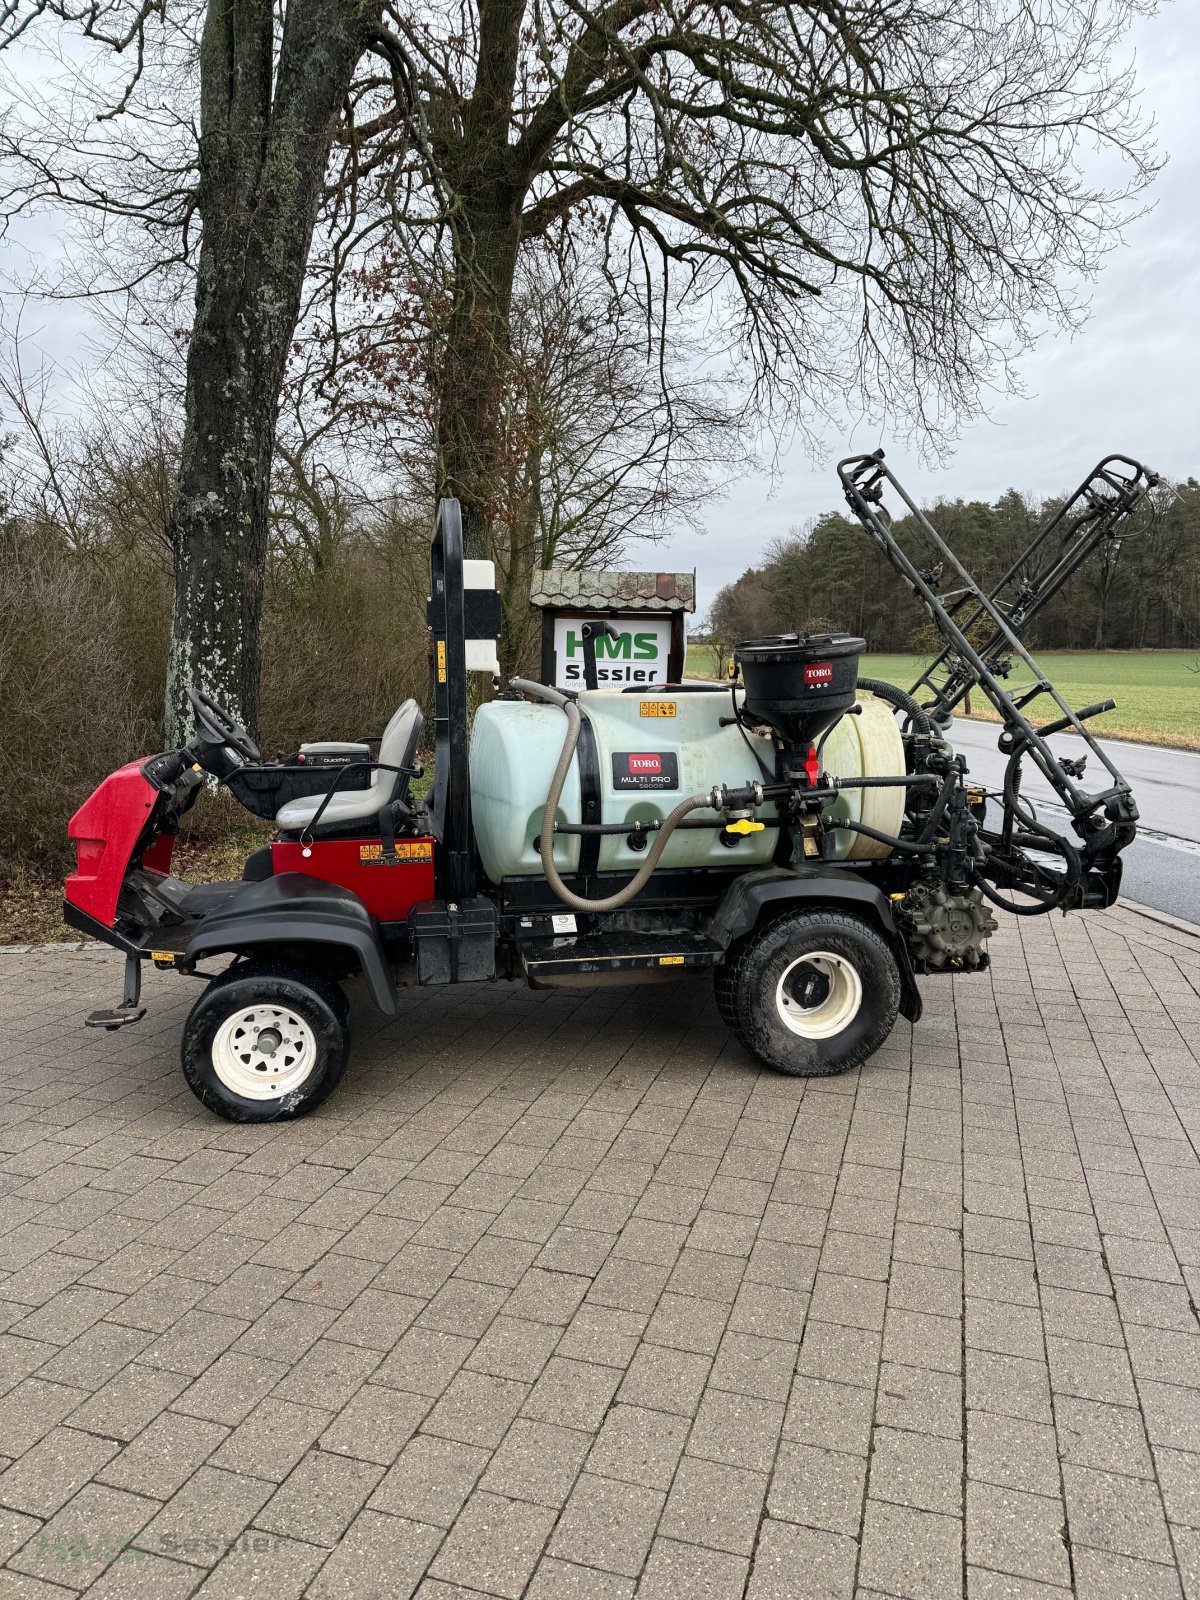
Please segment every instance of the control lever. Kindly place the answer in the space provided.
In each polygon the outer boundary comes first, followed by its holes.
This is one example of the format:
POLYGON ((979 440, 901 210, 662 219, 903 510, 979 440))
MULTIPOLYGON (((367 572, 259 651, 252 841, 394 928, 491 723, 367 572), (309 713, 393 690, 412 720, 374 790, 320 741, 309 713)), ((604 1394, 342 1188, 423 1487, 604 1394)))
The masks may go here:
POLYGON ((620 636, 618 631, 609 621, 598 620, 585 622, 581 629, 584 653, 584 668, 585 686, 590 690, 598 689, 598 675, 595 640, 599 634, 616 641, 620 636))

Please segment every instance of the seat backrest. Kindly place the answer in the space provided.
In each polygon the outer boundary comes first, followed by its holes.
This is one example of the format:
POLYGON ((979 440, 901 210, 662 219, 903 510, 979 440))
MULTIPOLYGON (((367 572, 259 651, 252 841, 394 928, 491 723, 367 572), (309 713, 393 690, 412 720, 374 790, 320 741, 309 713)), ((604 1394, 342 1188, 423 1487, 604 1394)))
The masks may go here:
MULTIPOLYGON (((416 701, 410 698, 401 705, 387 724, 381 739, 378 759, 382 767, 410 767, 415 765, 418 743, 423 726, 423 714, 416 701)), ((382 770, 378 773, 381 795, 402 799, 406 797, 410 779, 406 776, 382 770)))

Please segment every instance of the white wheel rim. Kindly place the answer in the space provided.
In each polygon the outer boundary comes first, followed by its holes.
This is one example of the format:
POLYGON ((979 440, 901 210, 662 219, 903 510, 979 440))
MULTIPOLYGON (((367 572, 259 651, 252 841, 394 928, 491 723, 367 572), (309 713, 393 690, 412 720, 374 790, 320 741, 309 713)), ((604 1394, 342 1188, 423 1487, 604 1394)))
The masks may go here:
POLYGON ((826 951, 814 951, 800 956, 786 967, 777 984, 776 1005, 779 1018, 792 1033, 807 1039, 826 1039, 841 1033, 857 1016, 862 1004, 862 983, 857 968, 843 957, 826 951))
POLYGON ((300 1087, 311 1075, 317 1060, 316 1038, 309 1024, 292 1009, 269 1004, 259 1004, 236 1011, 221 1025, 214 1037, 211 1050, 213 1068, 222 1085, 245 1099, 268 1100, 280 1099, 300 1087))

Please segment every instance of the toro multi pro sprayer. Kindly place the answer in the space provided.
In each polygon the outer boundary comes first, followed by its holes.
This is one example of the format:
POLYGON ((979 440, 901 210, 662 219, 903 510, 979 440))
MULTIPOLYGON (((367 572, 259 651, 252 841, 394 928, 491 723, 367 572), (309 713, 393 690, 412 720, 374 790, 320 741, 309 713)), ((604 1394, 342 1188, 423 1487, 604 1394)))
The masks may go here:
POLYGON ((402 1011, 404 986, 523 979, 538 987, 641 983, 709 967, 722 1019, 763 1066, 803 1077, 841 1072, 867 1059, 887 1038, 898 1016, 920 1017, 919 976, 982 971, 996 907, 1024 915, 1112 904, 1138 815, 1129 787, 1084 726, 1112 702, 1072 711, 1023 648, 1018 635, 1092 551, 1129 533, 1127 520, 1157 480, 1123 457, 1105 459, 990 589, 973 580, 876 453, 843 460, 838 470, 851 509, 936 628, 942 649, 910 690, 859 675, 860 637, 781 635, 738 643, 734 680, 597 690, 595 623, 584 628, 588 689, 572 693, 518 678, 468 720, 468 673, 495 674, 500 608, 490 563, 464 561, 458 503, 442 501, 431 546, 430 623, 435 775, 428 803, 413 798, 423 717, 414 700, 400 706, 377 742, 307 744, 290 757, 266 764, 246 730, 204 694, 192 693, 197 733, 186 747, 130 763, 106 779, 69 823, 78 865, 66 884, 66 921, 126 953, 123 1001, 87 1021, 110 1030, 138 1020, 143 961, 205 980, 182 1034, 183 1073, 202 1103, 231 1120, 260 1121, 299 1116, 336 1087, 350 1052, 345 980, 357 976, 385 1016, 402 1011), (191 886, 169 875, 174 835, 208 779, 277 828, 235 881, 191 886), (959 703, 974 690, 998 712, 1005 776, 996 793, 975 785, 945 736, 959 703), (1021 790, 1032 767, 1054 793, 1048 822, 1021 790), (901 539, 883 506, 886 492, 909 512, 901 539), (1070 757, 1047 740, 1072 730, 1070 757), (1034 700, 1050 707, 1050 721, 1031 721, 1034 700))

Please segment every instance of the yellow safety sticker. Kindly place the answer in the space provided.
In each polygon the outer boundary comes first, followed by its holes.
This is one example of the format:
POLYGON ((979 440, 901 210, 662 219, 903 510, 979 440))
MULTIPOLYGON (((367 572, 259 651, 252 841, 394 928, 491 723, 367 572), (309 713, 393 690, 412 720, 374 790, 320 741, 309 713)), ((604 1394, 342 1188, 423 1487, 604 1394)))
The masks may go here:
MULTIPOLYGON (((418 863, 433 861, 433 846, 430 840, 396 840, 394 849, 400 863, 418 863)), ((382 842, 362 843, 359 848, 359 858, 362 865, 384 865, 382 842)))
POLYGON ((151 950, 150 955, 153 962, 163 965, 172 965, 176 962, 177 956, 177 952, 157 950, 151 950))
POLYGON ((446 645, 444 639, 438 639, 437 644, 437 682, 443 684, 447 682, 446 652, 446 645))
POLYGON ((642 700, 639 705, 639 710, 641 718, 675 718, 677 714, 677 702, 673 700, 655 700, 642 700))
POLYGON ((675 955, 671 956, 663 956, 657 959, 660 966, 668 966, 683 965, 685 960, 684 956, 680 955, 675 955))

